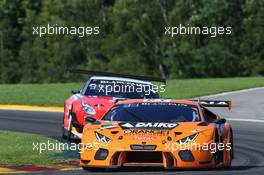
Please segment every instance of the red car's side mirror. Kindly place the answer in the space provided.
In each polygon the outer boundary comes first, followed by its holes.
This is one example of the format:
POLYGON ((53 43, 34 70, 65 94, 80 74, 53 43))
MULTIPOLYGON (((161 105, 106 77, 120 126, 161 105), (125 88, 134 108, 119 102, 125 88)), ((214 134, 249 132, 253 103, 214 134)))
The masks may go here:
POLYGON ((80 90, 72 90, 72 94, 76 94, 80 93, 80 90))

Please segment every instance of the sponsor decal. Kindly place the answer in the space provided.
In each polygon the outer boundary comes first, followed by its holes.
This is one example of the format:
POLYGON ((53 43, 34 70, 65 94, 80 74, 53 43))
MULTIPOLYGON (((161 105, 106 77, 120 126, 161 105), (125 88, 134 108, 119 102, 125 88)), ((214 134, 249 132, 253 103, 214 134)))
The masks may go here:
POLYGON ((228 101, 199 101, 200 104, 205 105, 210 105, 215 106, 213 105, 218 106, 228 106, 229 105, 228 101))
POLYGON ((196 130, 191 130, 192 133, 197 133, 201 130, 199 129, 194 129, 196 130))
POLYGON ((169 131, 165 130, 124 130, 124 134, 127 135, 135 135, 140 136, 145 135, 149 135, 153 136, 151 135, 160 136, 167 136, 169 133, 169 131))
POLYGON ((133 128, 134 126, 132 124, 128 123, 125 123, 120 125, 123 127, 128 128, 133 128))
POLYGON ((171 99, 144 99, 143 103, 139 104, 142 105, 148 106, 146 105, 150 106, 150 105, 154 106, 157 105, 172 106, 182 106, 186 107, 190 105, 173 102, 171 99))
POLYGON ((140 83, 127 81, 117 80, 100 80, 99 83, 102 84, 116 84, 123 85, 121 84, 126 85, 141 86, 146 84, 140 83))
POLYGON ((103 124, 105 125, 101 125, 101 129, 108 129, 117 128, 117 125, 113 124, 103 124))
POLYGON ((171 102, 171 99, 144 99, 144 102, 151 102, 149 103, 156 102, 171 102))
POLYGON ((150 136, 135 136, 134 135, 133 140, 146 140, 144 141, 149 140, 156 140, 156 137, 150 136))
POLYGON ((186 107, 189 105, 185 104, 175 103, 171 102, 173 103, 169 102, 164 103, 166 102, 144 102, 139 105, 146 106, 158 106, 156 105, 162 106, 160 105, 167 106, 173 106, 186 107))
POLYGON ((136 123, 120 123, 120 126, 124 129, 140 129, 138 128, 147 129, 145 128, 150 129, 159 129, 170 130, 174 128, 179 124, 175 123, 171 123, 157 122, 156 122, 140 122, 136 123))

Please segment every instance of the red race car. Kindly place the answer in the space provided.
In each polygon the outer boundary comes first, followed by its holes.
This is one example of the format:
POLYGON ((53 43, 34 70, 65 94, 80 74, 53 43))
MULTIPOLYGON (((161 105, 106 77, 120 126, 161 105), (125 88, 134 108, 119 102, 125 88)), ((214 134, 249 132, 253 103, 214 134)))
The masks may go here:
POLYGON ((71 72, 77 73, 81 73, 93 75, 87 82, 84 87, 81 91, 77 90, 72 91, 73 95, 66 99, 64 107, 64 112, 62 132, 62 137, 65 139, 72 140, 81 139, 82 135, 82 131, 84 126, 84 117, 93 115, 97 119, 101 119, 102 116, 118 101, 125 99, 148 99, 159 98, 158 89, 160 92, 165 91, 165 79, 154 78, 138 76, 116 74, 112 73, 94 72, 82 70, 75 70, 71 72), (155 81, 164 83, 159 86, 153 84, 149 81, 155 81))

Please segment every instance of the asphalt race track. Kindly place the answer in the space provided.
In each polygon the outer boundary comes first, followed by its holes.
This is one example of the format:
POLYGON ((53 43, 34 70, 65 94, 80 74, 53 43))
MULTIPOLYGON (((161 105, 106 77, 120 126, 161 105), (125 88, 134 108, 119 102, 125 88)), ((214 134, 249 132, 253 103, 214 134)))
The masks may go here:
MULTIPOLYGON (((251 121, 242 121, 230 120, 229 122, 233 125, 234 135, 234 143, 235 159, 233 160, 231 168, 227 169, 211 170, 173 170, 168 171, 154 168, 129 168, 118 171, 88 173, 89 174, 101 174, 105 175, 109 174, 121 174, 125 175, 130 174, 240 174, 263 174, 264 170, 264 147, 263 149, 264 141, 264 111, 263 113, 264 105, 264 88, 259 89, 232 94, 223 95, 219 97, 213 97, 213 99, 232 99, 233 103, 233 111, 229 112, 226 110, 221 110, 217 109, 217 112, 228 118, 243 119, 248 119, 251 121)), ((16 131, 39 134, 55 138, 60 138, 61 133, 62 113, 54 112, 42 112, 16 111, 0 110, 0 130, 7 130, 16 131)), ((48 173, 33 173, 36 174, 88 174, 82 170, 71 171, 48 173)))

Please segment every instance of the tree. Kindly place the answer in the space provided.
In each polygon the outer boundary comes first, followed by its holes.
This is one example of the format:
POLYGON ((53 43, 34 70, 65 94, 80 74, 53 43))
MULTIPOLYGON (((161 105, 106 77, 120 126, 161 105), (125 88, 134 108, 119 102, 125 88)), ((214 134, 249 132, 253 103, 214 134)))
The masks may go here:
POLYGON ((20 78, 20 59, 18 58, 18 54, 22 41, 20 35, 23 24, 23 19, 25 16, 25 11, 23 8, 23 1, 15 0, 13 1, 0 1, 0 19, 1 17, 0 24, 0 58, 1 62, 0 77, 0 82, 12 83, 19 82, 20 78))
POLYGON ((175 8, 169 13, 170 24, 173 26, 178 26, 181 24, 184 26, 204 27, 223 26, 225 27, 232 26, 232 35, 212 37, 209 35, 180 35, 172 39, 167 39, 166 51, 167 55, 167 63, 170 68, 171 75, 174 76, 187 78, 190 77, 218 77, 237 76, 241 75, 241 67, 239 63, 240 59, 240 53, 239 46, 241 38, 240 33, 240 28, 243 17, 241 7, 243 3, 226 1, 219 1, 215 0, 209 1, 202 0, 198 1, 186 1, 180 0, 175 4, 175 8))
POLYGON ((241 42, 241 50, 243 57, 242 56, 243 61, 242 63, 244 67, 245 71, 244 75, 264 75, 264 32, 263 34, 264 28, 264 2, 260 0, 248 0, 244 6, 243 11, 244 9, 245 17, 243 21, 243 27, 244 33, 243 38, 243 42, 241 42))

